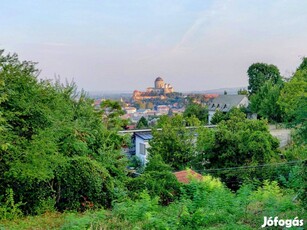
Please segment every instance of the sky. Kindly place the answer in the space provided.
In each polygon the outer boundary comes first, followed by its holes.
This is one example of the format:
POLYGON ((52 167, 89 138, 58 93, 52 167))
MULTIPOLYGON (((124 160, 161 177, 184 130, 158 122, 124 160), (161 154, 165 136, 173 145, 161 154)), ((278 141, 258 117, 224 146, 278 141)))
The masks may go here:
POLYGON ((74 81, 81 88, 87 91, 131 92, 136 89, 143 90, 152 86, 156 77, 161 76, 166 83, 171 83, 177 92, 248 86, 248 78, 246 72, 249 66, 257 61, 276 65, 283 76, 290 76, 300 63, 303 56, 307 56, 307 1, 301 0, 136 0, 31 0, 0 0, 0 49, 4 49, 6 53, 17 53, 21 60, 29 60, 38 62, 37 66, 41 71, 40 77, 44 79, 54 79, 57 75, 64 81, 74 81))

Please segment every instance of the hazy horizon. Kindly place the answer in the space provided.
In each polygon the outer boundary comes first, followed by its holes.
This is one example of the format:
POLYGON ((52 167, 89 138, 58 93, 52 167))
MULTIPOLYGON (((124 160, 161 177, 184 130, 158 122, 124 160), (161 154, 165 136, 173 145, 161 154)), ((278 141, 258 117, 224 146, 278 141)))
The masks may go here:
POLYGON ((0 18, 1 35, 0 40, 0 49, 5 49, 6 53, 17 53, 22 60, 30 60, 39 63, 38 68, 42 70, 40 77, 51 79, 58 75, 63 79, 74 80, 78 87, 90 92, 99 91, 120 91, 131 92, 136 89, 143 90, 153 85, 155 78, 161 76, 165 82, 173 85, 175 91, 200 91, 214 89, 247 86, 248 82, 246 71, 252 63, 261 62, 277 65, 282 75, 289 76, 299 65, 302 57, 307 55, 307 13, 307 2, 296 0, 274 0, 270 1, 258 0, 246 1, 242 0, 208 1, 199 0, 193 1, 184 0, 128 1, 52 1, 17 0, 2 2, 0 18))

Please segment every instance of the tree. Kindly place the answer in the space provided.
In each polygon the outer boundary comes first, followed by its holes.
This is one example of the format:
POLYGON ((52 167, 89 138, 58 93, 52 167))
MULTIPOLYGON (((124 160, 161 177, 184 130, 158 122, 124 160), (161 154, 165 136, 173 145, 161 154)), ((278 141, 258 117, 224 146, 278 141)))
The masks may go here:
POLYGON ((277 122, 281 122, 282 120, 282 112, 280 107, 278 103, 277 104, 280 94, 280 92, 283 86, 282 82, 275 84, 270 80, 268 80, 260 87, 259 91, 255 94, 251 95, 250 100, 250 108, 252 112, 257 113, 260 117, 268 119, 270 121, 277 122))
POLYGON ((284 87, 281 92, 278 102, 284 115, 284 121, 285 121, 296 127, 295 141, 301 144, 305 145, 307 138, 307 63, 307 58, 304 58, 303 61, 299 67, 290 80, 290 81, 286 82, 284 87))
POLYGON ((153 139, 149 143, 151 147, 149 149, 149 156, 161 155, 165 163, 169 164, 174 169, 183 169, 187 167, 191 166, 191 161, 194 156, 194 134, 188 129, 186 129, 186 123, 182 116, 178 115, 172 117, 167 117, 169 116, 162 117, 162 120, 158 122, 158 127, 162 127, 162 130, 152 129, 153 139))
POLYGON ((248 95, 248 90, 247 90, 243 88, 241 89, 239 89, 237 93, 239 95, 248 95))
POLYGON ((304 101, 306 101, 307 95, 307 69, 303 69, 296 71, 296 72, 290 80, 289 82, 286 82, 284 87, 281 91, 281 94, 278 103, 281 107, 282 110, 285 114, 285 120, 289 122, 295 121, 298 117, 297 115, 303 112, 306 107, 302 106, 304 105, 304 101))
POLYGON ((226 113, 223 112, 219 110, 216 110, 216 111, 212 118, 211 123, 212 124, 217 124, 221 122, 221 121, 225 121, 229 120, 232 115, 232 118, 235 114, 243 119, 247 118, 246 117, 246 109, 245 107, 241 107, 239 108, 233 107, 226 113))
MULTIPOLYGON (((206 164, 206 168, 213 169, 219 169, 246 166, 254 166, 272 162, 276 162, 279 158, 279 141, 271 135, 268 129, 267 123, 263 120, 251 120, 247 119, 244 113, 237 109, 230 112, 229 115, 229 120, 220 122, 217 127, 214 133, 214 142, 208 146, 204 148, 206 164)), ((224 171, 220 170, 216 171, 218 176, 219 176, 225 181, 227 185, 234 189, 238 188, 238 183, 240 183, 247 178, 264 177, 255 167, 248 170, 234 170, 224 171)), ((207 139, 212 141, 212 134, 209 132, 204 133, 198 144, 198 149, 201 148, 203 140, 207 139)))
POLYGON ((194 116, 200 120, 202 124, 207 124, 208 120, 208 110, 207 108, 195 103, 192 102, 188 104, 183 114, 183 117, 190 117, 194 116))
POLYGON ((143 174, 136 178, 129 181, 128 186, 129 191, 131 196, 137 198, 140 192, 146 189, 151 196, 154 197, 159 196, 161 204, 166 205, 178 198, 180 190, 180 186, 175 176, 172 172, 172 168, 164 162, 161 156, 159 154, 151 156, 143 174))
POLYGON ((227 118, 227 114, 226 114, 221 111, 217 109, 214 114, 211 120, 211 124, 213 125, 217 124, 223 120, 226 120, 227 118))
POLYGON ((136 101, 135 103, 135 107, 138 109, 145 109, 146 107, 146 103, 142 101, 136 101))
POLYGON ((276 84, 281 81, 281 78, 279 70, 275 65, 271 65, 263 63, 254 63, 249 67, 247 72, 249 79, 249 84, 248 88, 250 96, 251 95, 257 93, 266 81, 271 80, 273 84, 276 84))
POLYGON ((4 56, 0 51, 0 86, 2 103, 0 103, 1 118, 5 121, 3 125, 4 132, 0 132, 1 141, 0 156, 0 196, 4 195, 7 188, 11 188, 14 194, 15 203, 24 203, 21 207, 24 213, 33 214, 40 213, 48 208, 62 210, 67 208, 72 209, 81 209, 85 198, 96 206, 110 207, 112 199, 116 198, 124 191, 125 161, 119 150, 123 142, 116 141, 122 139, 113 131, 108 130, 101 120, 101 113, 94 111, 91 99, 87 98, 85 92, 78 92, 74 83, 64 85, 57 81, 39 81, 37 77, 39 73, 33 62, 21 62, 16 54, 4 56))
POLYGON ((186 126, 192 126, 197 127, 201 125, 201 122, 195 115, 191 115, 193 116, 187 117, 185 119, 186 126))
POLYGON ((203 170, 208 164, 207 154, 211 153, 214 147, 215 143, 215 131, 212 129, 205 127, 199 127, 196 131, 197 135, 196 148, 196 152, 195 157, 193 160, 193 167, 196 169, 203 170))
POLYGON ((107 128, 110 129, 116 129, 114 130, 122 129, 128 125, 128 121, 120 118, 121 115, 124 115, 124 112, 121 107, 120 102, 116 101, 108 100, 103 101, 100 105, 103 121, 107 128))
POLYGON ((136 126, 137 129, 147 128, 149 125, 148 126, 148 121, 142 116, 138 122, 136 126))
POLYGON ((297 69, 297 71, 303 70, 307 70, 307 57, 303 57, 302 59, 302 63, 300 65, 297 69))

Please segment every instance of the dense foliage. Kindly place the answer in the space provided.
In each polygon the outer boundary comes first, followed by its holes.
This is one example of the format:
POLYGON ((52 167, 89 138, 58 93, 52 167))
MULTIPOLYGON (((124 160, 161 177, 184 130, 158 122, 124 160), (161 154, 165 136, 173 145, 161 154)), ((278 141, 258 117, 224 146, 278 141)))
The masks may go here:
POLYGON ((202 124, 207 124, 208 122, 208 108, 204 107, 201 105, 192 102, 188 104, 183 114, 183 116, 187 118, 195 116, 202 124))
POLYGON ((215 130, 205 131, 205 133, 198 138, 198 146, 206 146, 202 151, 206 161, 205 167, 210 170, 223 179, 229 187, 236 189, 244 181, 249 180, 253 180, 253 178, 260 178, 265 179, 266 175, 259 171, 257 166, 265 164, 278 162, 280 161, 278 148, 279 144, 278 140, 271 135, 268 129, 268 126, 265 120, 252 120, 246 119, 245 114, 238 109, 234 109, 229 114, 229 119, 225 121, 220 122, 215 130), (234 167, 234 169, 220 171, 219 169, 232 168, 234 167), (213 141, 209 144, 209 140, 213 141))
POLYGON ((165 116, 159 120, 158 127, 162 127, 162 131, 155 129, 151 130, 154 138, 149 142, 151 146, 149 150, 151 156, 157 155, 161 155, 164 161, 168 164, 172 166, 176 170, 191 166, 191 162, 194 156, 194 150, 193 143, 195 138, 190 130, 186 128, 187 123, 181 115, 176 115, 178 116, 170 117, 165 116))
POLYGON ((268 119, 271 122, 281 122, 282 120, 282 112, 279 104, 277 103, 279 99, 280 93, 281 90, 283 86, 282 82, 275 84, 270 80, 268 80, 260 87, 259 91, 255 94, 251 95, 250 100, 250 108, 252 112, 257 113, 260 117, 268 119))
POLYGON ((249 84, 248 88, 250 95, 257 93, 266 81, 271 80, 273 84, 275 84, 281 81, 281 78, 279 70, 276 66, 263 63, 255 63, 251 65, 247 71, 247 72, 249 79, 249 84))
POLYGON ((147 119, 146 118, 142 116, 138 122, 136 126, 137 130, 138 129, 148 128, 149 125, 147 119))
POLYGON ((169 165, 165 164, 161 156, 159 155, 155 155, 149 159, 149 162, 145 169, 143 174, 134 179, 130 179, 127 185, 129 192, 129 197, 134 198, 138 198, 141 190, 142 191, 146 190, 152 197, 158 196, 161 204, 166 205, 173 201, 177 199, 180 190, 180 186, 169 165))
MULTIPOLYGON (((204 115, 207 110, 192 104, 186 115, 162 116, 152 132, 154 138, 150 141, 149 162, 143 172, 137 177, 128 177, 126 167, 128 162, 119 149, 127 143, 125 137, 117 135, 117 130, 125 125, 119 116, 123 113, 118 103, 108 100, 102 103, 100 109, 94 109, 92 100, 88 99, 83 92, 78 93, 74 84, 38 80, 38 72, 33 62, 19 62, 17 55, 4 55, 2 50, 0 56, 0 229, 185 229, 257 229, 262 225, 264 216, 277 216, 281 219, 306 219, 307 202, 306 139, 306 58, 291 79, 278 89, 280 94, 277 100, 276 83, 269 85, 279 74, 273 66, 264 66, 274 73, 269 75, 265 71, 259 75, 265 79, 265 75, 272 79, 258 84, 257 93, 263 97, 262 102, 272 93, 268 100, 277 104, 282 112, 282 118, 295 128, 293 142, 285 149, 280 151, 278 141, 269 134, 267 120, 248 120, 240 109, 233 109, 227 114, 216 116, 217 127, 213 129, 201 127, 202 122, 197 114, 204 115), (173 171, 190 168, 204 175, 201 181, 191 179, 189 184, 178 183, 173 171)), ((262 71, 262 66, 256 65, 252 73, 257 73, 257 68, 262 71)))
POLYGON ((11 189, 16 203, 23 203, 21 207, 24 213, 40 213, 50 209, 64 210, 68 209, 81 210, 87 201, 96 206, 110 207, 112 199, 116 198, 119 193, 114 191, 123 189, 123 183, 120 178, 125 176, 125 162, 119 152, 121 145, 121 138, 116 138, 117 134, 105 127, 101 121, 101 113, 93 111, 92 100, 87 99, 84 93, 77 94, 74 84, 63 85, 58 82, 42 81, 37 80, 38 72, 33 62, 19 62, 17 55, 4 55, 2 50, 0 56, 1 101, 0 108, 2 125, 1 123, 0 175, 0 195, 6 194, 7 189, 11 189))
POLYGON ((73 213, 55 214, 49 214, 38 217, 29 217, 24 220, 16 222, 3 222, 2 226, 12 229, 27 229, 31 228, 40 229, 44 229, 52 227, 58 229, 176 229, 240 229, 244 230, 249 229, 258 229, 263 223, 263 216, 277 216, 281 219, 293 219, 297 216, 301 219, 306 219, 306 214, 299 203, 292 201, 295 194, 290 190, 283 190, 274 182, 265 181, 262 186, 254 189, 249 185, 244 185, 234 194, 222 185, 220 181, 209 176, 205 176, 202 182, 194 181, 187 185, 182 186, 182 194, 181 198, 165 207, 159 204, 159 197, 152 197, 146 192, 140 192, 139 197, 135 201, 129 200, 122 202, 116 203, 112 211, 104 210, 94 211, 89 211, 82 214, 73 213))

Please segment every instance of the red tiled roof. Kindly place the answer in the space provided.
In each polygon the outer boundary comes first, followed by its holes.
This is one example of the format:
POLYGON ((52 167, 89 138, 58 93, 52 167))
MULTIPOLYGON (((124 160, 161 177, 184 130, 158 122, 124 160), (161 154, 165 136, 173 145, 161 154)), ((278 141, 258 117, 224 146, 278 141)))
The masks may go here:
POLYGON ((124 128, 127 130, 131 130, 136 128, 136 125, 128 125, 124 128))
POLYGON ((204 98, 209 98, 207 99, 211 98, 215 98, 219 96, 219 94, 204 94, 204 98))
POLYGON ((190 182, 191 178, 191 177, 197 179, 197 180, 201 180, 202 179, 202 175, 192 170, 181 170, 183 171, 175 172, 174 174, 179 182, 187 184, 190 182))

